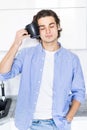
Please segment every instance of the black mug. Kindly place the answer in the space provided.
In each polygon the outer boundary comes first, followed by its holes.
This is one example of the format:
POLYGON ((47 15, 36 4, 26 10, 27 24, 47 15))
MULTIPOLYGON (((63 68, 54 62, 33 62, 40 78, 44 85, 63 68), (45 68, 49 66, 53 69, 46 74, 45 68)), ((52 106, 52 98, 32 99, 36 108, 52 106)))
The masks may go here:
POLYGON ((39 28, 37 24, 38 23, 33 22, 25 26, 26 31, 27 29, 28 34, 30 34, 30 37, 33 38, 39 38, 39 28))

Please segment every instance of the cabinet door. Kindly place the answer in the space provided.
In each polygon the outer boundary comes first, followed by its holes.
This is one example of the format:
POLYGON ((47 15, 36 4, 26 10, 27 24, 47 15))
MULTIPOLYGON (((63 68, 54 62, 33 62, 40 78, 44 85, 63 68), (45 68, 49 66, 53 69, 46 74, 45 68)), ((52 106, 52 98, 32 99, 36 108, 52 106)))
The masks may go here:
POLYGON ((21 0, 23 1, 19 0, 9 0, 5 1, 7 0, 2 0, 2 2, 0 4, 0 9, 21 9, 30 8, 28 9, 33 8, 49 8, 47 7, 51 8, 66 7, 78 7, 85 6, 86 2, 86 0, 21 0))
POLYGON ((75 117, 73 121, 72 120, 72 124, 71 129, 74 130, 86 130, 87 128, 87 117, 75 117))
POLYGON ((15 126, 14 121, 12 118, 10 121, 10 130, 18 130, 15 126))
POLYGON ((35 15, 37 10, 7 10, 9 11, 5 10, 1 10, 3 11, 0 11, 0 51, 7 51, 9 49, 13 42, 17 31, 18 30, 25 28, 26 25, 30 23, 31 23, 32 19, 33 19, 33 15, 35 15))
MULTIPOLYGON (((87 47, 86 37, 87 35, 87 20, 86 16, 87 14, 86 12, 86 8, 64 8, 60 9, 54 9, 54 10, 58 15, 60 17, 61 23, 61 28, 64 30, 61 32, 61 36, 59 40, 64 47, 70 49, 86 49, 87 47)), ((32 21, 33 17, 38 11, 38 9, 34 9, 36 10, 20 10, 6 11, 2 11, 2 15, 0 15, 0 47, 0 51, 4 50, 7 51, 13 42, 14 40, 16 31, 20 29, 25 27, 26 25, 32 21)))
POLYGON ((2 125, 0 125, 0 130, 10 130, 10 122, 9 122, 7 123, 6 123, 2 125))

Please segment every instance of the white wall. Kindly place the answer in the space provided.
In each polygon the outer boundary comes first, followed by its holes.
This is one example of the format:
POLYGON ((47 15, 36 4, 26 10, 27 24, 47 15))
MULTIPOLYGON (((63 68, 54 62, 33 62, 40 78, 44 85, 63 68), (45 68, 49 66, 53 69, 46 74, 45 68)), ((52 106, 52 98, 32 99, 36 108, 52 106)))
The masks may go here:
MULTIPOLYGON (((78 55, 81 61, 82 67, 83 70, 86 83, 86 87, 87 85, 87 72, 86 70, 87 62, 86 58, 87 54, 87 13, 87 0, 46 0, 48 1, 42 0, 4 0, 2 1, 0 0, 0 61, 7 52, 11 45, 13 41, 17 30, 25 27, 25 25, 31 22, 34 14, 35 15, 39 10, 46 8, 44 9, 52 9, 57 13, 61 20, 61 26, 63 30, 61 33, 61 37, 59 40, 62 44, 65 47, 72 50, 73 51, 78 55)), ((18 75, 16 78, 9 80, 5 83, 6 87, 6 94, 9 95, 17 95, 19 86, 19 81, 20 77, 18 75)), ((24 47, 27 45, 27 46, 36 45, 36 41, 34 39, 32 44, 31 45, 32 40, 30 39, 28 39, 28 41, 26 45, 24 44, 21 46, 24 47)))
POLYGON ((87 31, 87 20, 86 16, 87 16, 86 10, 87 12, 86 0, 49 0, 45 1, 41 0, 7 0, 9 1, 4 0, 0 2, 0 50, 8 50, 11 45, 13 41, 17 30, 18 30, 25 27, 25 25, 31 22, 33 17, 40 9, 45 8, 49 8, 53 9, 57 13, 61 20, 61 26, 63 30, 61 36, 60 41, 66 48, 73 49, 83 49, 87 48, 87 37, 86 39, 87 31))
POLYGON ((47 0, 49 1, 41 0, 21 0, 23 1, 19 0, 6 0, 8 1, 4 0, 2 1, 0 0, 0 9, 21 9, 32 8, 30 9, 35 8, 33 9, 38 8, 51 8, 66 7, 85 7, 87 2, 86 0, 47 0))

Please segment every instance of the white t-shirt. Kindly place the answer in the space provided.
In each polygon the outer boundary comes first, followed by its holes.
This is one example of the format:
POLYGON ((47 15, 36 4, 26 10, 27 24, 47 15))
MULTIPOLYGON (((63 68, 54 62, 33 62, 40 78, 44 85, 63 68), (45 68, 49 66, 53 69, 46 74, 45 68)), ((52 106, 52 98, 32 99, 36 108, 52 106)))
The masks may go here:
POLYGON ((34 119, 47 119, 52 118, 52 96, 53 80, 54 64, 54 53, 56 52, 52 52, 46 51, 46 53, 44 65, 43 71, 41 84, 40 89, 40 90, 36 106, 36 109, 34 115, 34 119))

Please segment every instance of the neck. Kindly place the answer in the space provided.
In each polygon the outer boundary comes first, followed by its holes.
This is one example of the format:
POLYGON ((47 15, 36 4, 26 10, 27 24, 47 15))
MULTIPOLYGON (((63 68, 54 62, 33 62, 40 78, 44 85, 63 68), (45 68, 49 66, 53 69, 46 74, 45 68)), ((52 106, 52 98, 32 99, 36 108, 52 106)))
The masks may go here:
POLYGON ((45 44, 43 43, 42 45, 45 50, 51 51, 55 51, 59 49, 60 47, 60 46, 57 42, 55 43, 51 43, 45 44))

